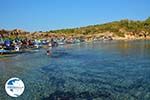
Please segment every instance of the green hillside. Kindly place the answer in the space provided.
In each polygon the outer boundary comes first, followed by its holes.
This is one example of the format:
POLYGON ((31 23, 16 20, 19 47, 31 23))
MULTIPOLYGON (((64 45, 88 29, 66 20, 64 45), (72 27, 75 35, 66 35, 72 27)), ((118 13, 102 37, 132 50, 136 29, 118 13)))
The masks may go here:
POLYGON ((149 36, 150 34, 150 16, 149 18, 143 21, 137 21, 125 19, 125 20, 116 21, 108 23, 96 25, 93 25, 85 27, 76 28, 68 29, 64 29, 58 30, 48 31, 48 33, 56 33, 71 34, 75 34, 73 35, 80 34, 87 35, 92 34, 96 34, 108 32, 112 32, 116 35, 122 37, 124 37, 125 34, 128 33, 135 35, 144 35, 149 36))
POLYGON ((4 38, 8 38, 12 39, 17 38, 28 38, 33 39, 38 38, 42 39, 43 38, 52 38, 50 37, 54 35, 57 36, 61 35, 70 36, 86 36, 84 37, 93 36, 90 38, 97 37, 101 37, 110 36, 114 38, 118 38, 119 37, 127 39, 145 38, 149 38, 150 40, 150 17, 145 20, 141 21, 137 20, 139 21, 125 19, 125 20, 116 21, 108 23, 95 25, 92 25, 84 27, 68 29, 52 30, 44 32, 41 31, 32 33, 24 31, 18 29, 10 30, 3 30, 5 29, 0 30, 0 36, 4 38))

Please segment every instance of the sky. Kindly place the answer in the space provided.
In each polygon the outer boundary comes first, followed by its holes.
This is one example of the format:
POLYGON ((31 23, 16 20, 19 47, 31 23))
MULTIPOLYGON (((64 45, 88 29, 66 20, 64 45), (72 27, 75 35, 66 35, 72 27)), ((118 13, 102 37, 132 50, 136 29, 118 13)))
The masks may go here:
POLYGON ((97 24, 101 24, 113 21, 124 19, 140 20, 144 20, 150 16, 150 0, 0 0, 0 29, 5 29, 9 30, 16 29, 22 29, 28 31, 46 31, 65 28, 71 28, 84 26, 97 24))

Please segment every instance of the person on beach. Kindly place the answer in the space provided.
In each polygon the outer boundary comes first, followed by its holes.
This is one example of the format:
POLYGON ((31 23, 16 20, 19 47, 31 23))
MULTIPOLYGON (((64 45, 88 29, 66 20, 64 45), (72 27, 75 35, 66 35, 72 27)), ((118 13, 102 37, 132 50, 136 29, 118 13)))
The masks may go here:
POLYGON ((15 51, 19 51, 20 50, 19 45, 15 45, 15 51))
POLYGON ((4 49, 2 45, 0 45, 0 55, 2 55, 4 51, 4 49))

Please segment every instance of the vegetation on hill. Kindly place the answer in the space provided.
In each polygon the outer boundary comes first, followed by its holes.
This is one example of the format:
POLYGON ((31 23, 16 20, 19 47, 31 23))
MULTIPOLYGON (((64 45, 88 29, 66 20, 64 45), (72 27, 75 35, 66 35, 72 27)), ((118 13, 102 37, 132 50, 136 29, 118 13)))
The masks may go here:
POLYGON ((129 38, 132 37, 150 37, 150 17, 143 21, 137 21, 125 19, 124 20, 116 21, 108 23, 95 25, 92 25, 84 27, 76 28, 64 29, 56 30, 52 30, 45 32, 39 31, 41 32, 35 32, 31 34, 32 33, 26 32, 21 30, 15 29, 11 31, 4 30, 0 30, 0 37, 7 38, 12 38, 10 39, 19 38, 31 38, 29 39, 41 38, 39 39, 44 38, 51 37, 51 35, 55 35, 57 36, 62 35, 69 36, 67 35, 75 36, 79 35, 80 36, 97 36, 101 37, 106 36, 117 37, 124 37, 122 38, 129 36, 129 38))
POLYGON ((140 34, 142 35, 143 34, 144 36, 144 34, 149 36, 150 34, 150 17, 145 20, 143 21, 136 21, 125 19, 120 21, 116 21, 112 22, 99 25, 93 25, 85 27, 77 28, 67 29, 55 30, 47 32, 49 33, 56 33, 71 34, 75 34, 73 35, 80 34, 87 35, 92 34, 90 35, 95 34, 96 34, 108 32, 113 32, 114 34, 114 35, 122 37, 126 36, 124 35, 128 33, 135 35, 140 35, 140 34), (142 34, 141 33, 142 31, 142 34))

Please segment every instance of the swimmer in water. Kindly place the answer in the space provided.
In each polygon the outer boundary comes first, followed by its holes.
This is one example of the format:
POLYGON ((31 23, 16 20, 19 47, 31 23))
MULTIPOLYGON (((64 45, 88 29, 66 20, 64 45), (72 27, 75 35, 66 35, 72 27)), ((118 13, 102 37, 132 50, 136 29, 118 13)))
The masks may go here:
POLYGON ((49 57, 51 53, 50 50, 47 50, 47 54, 49 57))

